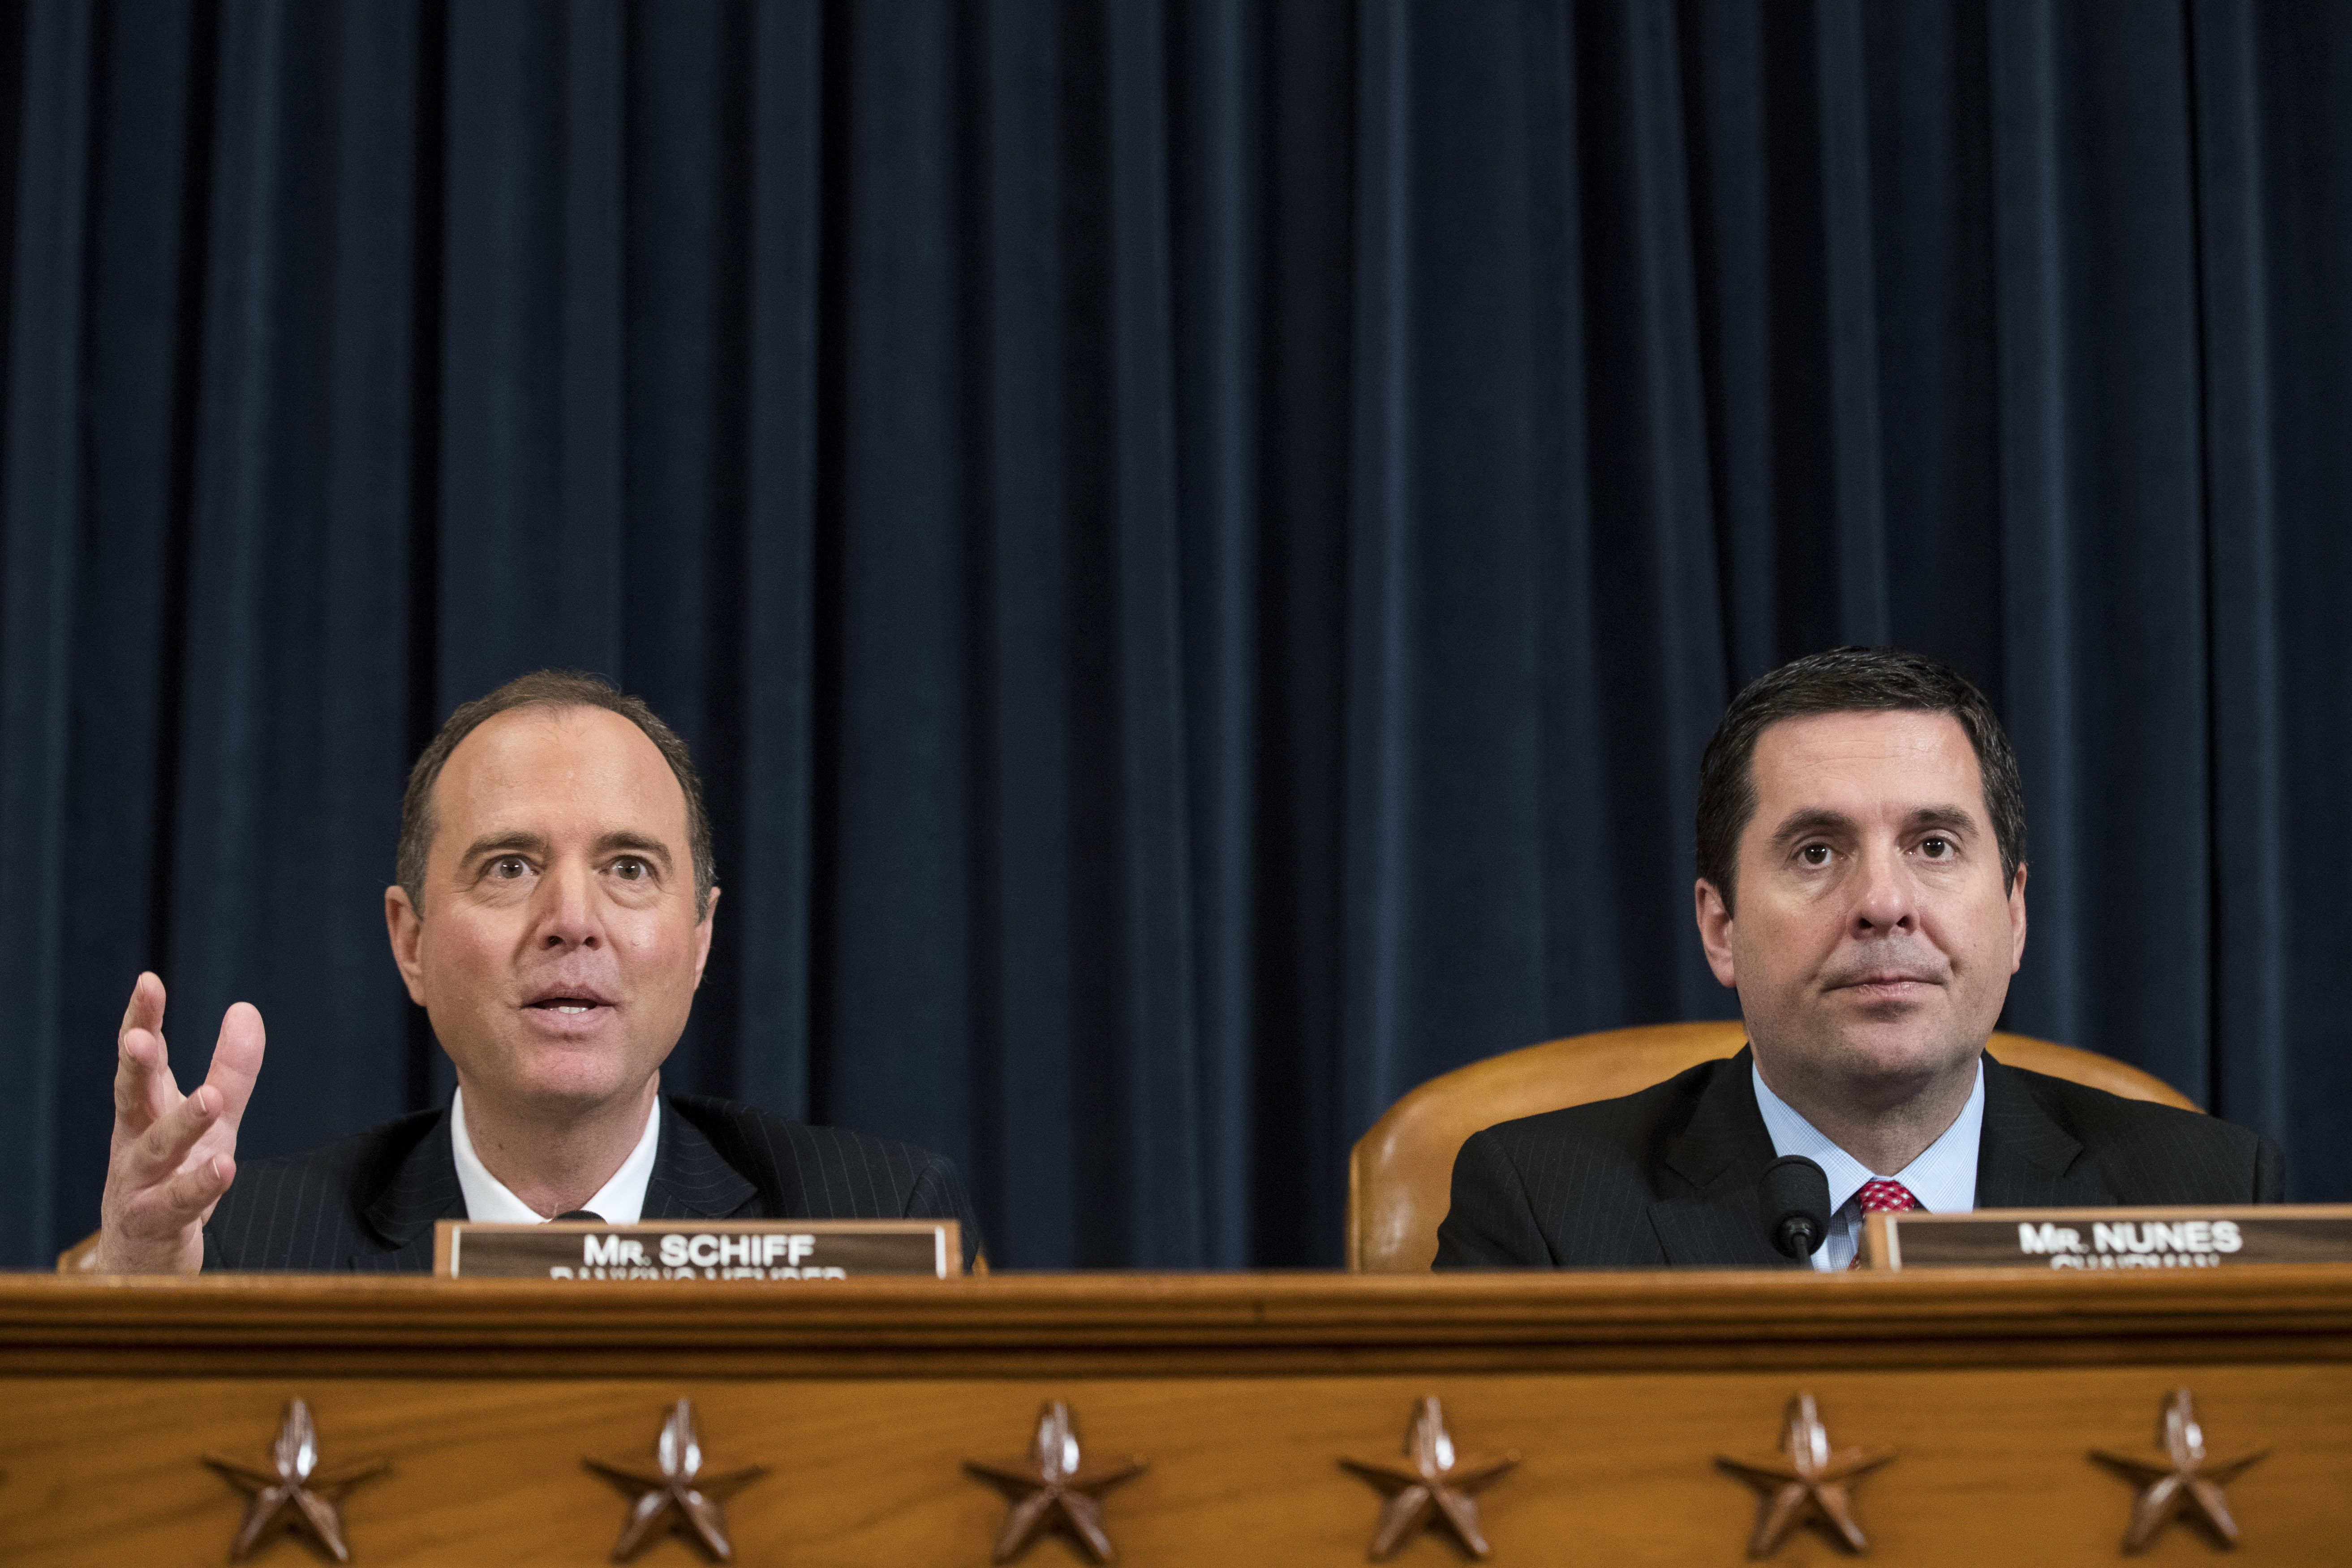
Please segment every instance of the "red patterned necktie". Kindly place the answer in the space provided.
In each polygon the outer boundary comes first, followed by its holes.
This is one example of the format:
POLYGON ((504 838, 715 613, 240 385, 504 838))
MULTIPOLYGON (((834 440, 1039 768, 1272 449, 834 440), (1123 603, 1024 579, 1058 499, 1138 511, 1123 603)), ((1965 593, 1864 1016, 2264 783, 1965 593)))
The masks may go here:
POLYGON ((1915 1195, 1897 1181, 1887 1179, 1874 1179, 1860 1188, 1857 1196, 1862 1212, 1901 1212, 1922 1208, 1915 1195))
MULTIPOLYGON (((1887 1179, 1874 1179, 1864 1185, 1856 1194, 1860 1209, 1865 1214, 1873 1212, 1904 1212, 1923 1208, 1914 1194, 1899 1182, 1887 1179)), ((1863 1261, 1858 1251, 1849 1268, 1858 1268, 1863 1261)))

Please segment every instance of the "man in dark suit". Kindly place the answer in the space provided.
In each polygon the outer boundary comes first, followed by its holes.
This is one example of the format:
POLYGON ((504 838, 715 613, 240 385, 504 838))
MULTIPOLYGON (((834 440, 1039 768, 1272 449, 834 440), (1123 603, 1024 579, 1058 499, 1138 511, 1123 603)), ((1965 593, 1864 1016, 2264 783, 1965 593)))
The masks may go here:
POLYGON ((1738 992, 1749 1047, 1634 1095, 1511 1121, 1474 1134, 1456 1158, 1451 1211, 1441 1227, 1436 1268, 1790 1266, 1764 1234, 1758 1181, 1776 1157, 1804 1154, 1830 1178, 1832 1228, 1811 1266, 1831 1270, 1852 1263, 1864 1212, 1888 1209, 2277 1202, 2284 1189, 2281 1152, 2269 1138, 2189 1111, 2135 1101, 1998 1063, 1983 1050, 2025 948, 2025 822, 2016 762, 1996 716, 1971 684, 1931 661, 1899 651, 1847 648, 1795 661, 1749 685, 1731 704, 1702 759, 1695 913, 1717 979, 1738 992))
POLYGON ((395 1271, 429 1269, 436 1219, 529 1221, 585 1212, 602 1219, 922 1217, 961 1221, 968 1266, 981 1245, 971 1205, 951 1163, 908 1144, 782 1121, 745 1106, 659 1092, 659 1069, 681 1034, 709 953, 718 890, 700 786, 683 742, 641 701, 594 678, 542 670, 458 708, 415 766, 404 803, 396 880, 384 896, 394 960, 457 1070, 454 1101, 310 1152, 236 1167, 236 1132, 264 1054, 262 1019, 247 1004, 228 1009, 205 1082, 184 1098, 170 1073, 163 1036, 163 986, 152 973, 139 976, 119 1037, 116 1118, 95 1269, 168 1273, 204 1268, 395 1271))

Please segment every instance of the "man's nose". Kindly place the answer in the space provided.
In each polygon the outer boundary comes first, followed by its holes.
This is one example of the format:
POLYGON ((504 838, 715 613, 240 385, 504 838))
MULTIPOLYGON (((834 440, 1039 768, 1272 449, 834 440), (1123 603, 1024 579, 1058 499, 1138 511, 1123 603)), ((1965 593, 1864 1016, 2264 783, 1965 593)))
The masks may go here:
POLYGON ((1916 887, 1906 860, 1899 849, 1890 846, 1864 852, 1853 917, 1855 935, 1877 935, 1916 928, 1916 887))
POLYGON ((587 867, 561 859, 551 868, 541 882, 538 939, 547 948, 593 947, 601 941, 601 929, 597 920, 593 896, 593 875, 587 867))

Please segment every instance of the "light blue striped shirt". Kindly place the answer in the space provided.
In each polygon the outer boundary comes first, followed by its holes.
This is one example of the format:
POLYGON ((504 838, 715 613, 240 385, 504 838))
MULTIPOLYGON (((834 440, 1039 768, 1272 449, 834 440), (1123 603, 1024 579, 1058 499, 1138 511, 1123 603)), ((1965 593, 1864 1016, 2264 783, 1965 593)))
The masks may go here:
MULTIPOLYGON (((1778 1156, 1803 1155, 1820 1164, 1828 1179, 1832 1215, 1829 1236, 1811 1259, 1817 1271, 1838 1271, 1849 1268, 1858 1250, 1863 1218, 1856 1198, 1861 1187, 1879 1177, 1822 1133, 1768 1087, 1750 1060, 1756 1099, 1778 1156)), ((1981 1059, 1970 1094, 1953 1124, 1903 1171, 1894 1175, 1929 1213, 1965 1213, 1974 1208, 1984 1096, 1981 1059)))

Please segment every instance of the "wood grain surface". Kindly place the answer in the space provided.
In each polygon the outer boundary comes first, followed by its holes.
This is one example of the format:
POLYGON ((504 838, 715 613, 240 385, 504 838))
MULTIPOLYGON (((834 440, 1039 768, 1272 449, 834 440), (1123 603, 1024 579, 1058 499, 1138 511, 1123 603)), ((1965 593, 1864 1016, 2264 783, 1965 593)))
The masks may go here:
MULTIPOLYGON (((1519 1451, 1524 1463, 1480 1498, 1496 1563, 1739 1563, 1756 1494, 1712 1461, 1769 1453, 1790 1395, 1812 1391, 1834 1442, 1901 1451, 1856 1488, 1856 1512, 1880 1561, 1906 1563, 2117 1562, 2133 1489, 2087 1458, 2091 1447, 2152 1453, 2160 1400, 2190 1386, 2214 1454, 2275 1450, 2230 1488, 2248 1563, 2338 1562, 2352 1529, 2352 1272, 2287 1268, 2139 1278, 1673 1275, 1352 1279, 1339 1276, 1039 1277, 821 1287, 614 1286, 611 1294, 483 1281, 0 1279, 0 1563, 222 1563, 243 1502, 198 1457, 263 1457, 288 1399, 309 1401, 329 1465, 382 1456, 393 1470, 351 1493, 343 1515, 358 1564, 604 1562, 626 1504, 583 1459, 646 1460, 669 1403, 694 1400, 709 1468, 772 1467, 728 1505, 742 1563, 983 1564, 1004 1505, 961 1461, 1017 1456, 1047 1399, 1071 1404, 1090 1452, 1149 1459, 1149 1471, 1108 1494, 1107 1519, 1125 1563, 1360 1563, 1380 1499, 1337 1459, 1398 1449, 1414 1401, 1435 1394, 1465 1452, 1519 1451)), ((2177 1525, 2141 1561, 2208 1561, 2214 1546, 2177 1525)), ((1809 1531, 1773 1561, 1822 1563, 1845 1555, 1809 1531)), ((1461 1563, 1456 1548, 1428 1536, 1399 1553, 1402 1563, 1461 1563)), ((639 1556, 647 1564, 702 1560, 675 1537, 639 1556)), ((307 1544, 280 1539, 257 1562, 319 1562, 307 1544)), ((1058 1566, 1079 1559, 1056 1539, 1024 1560, 1058 1566)))

